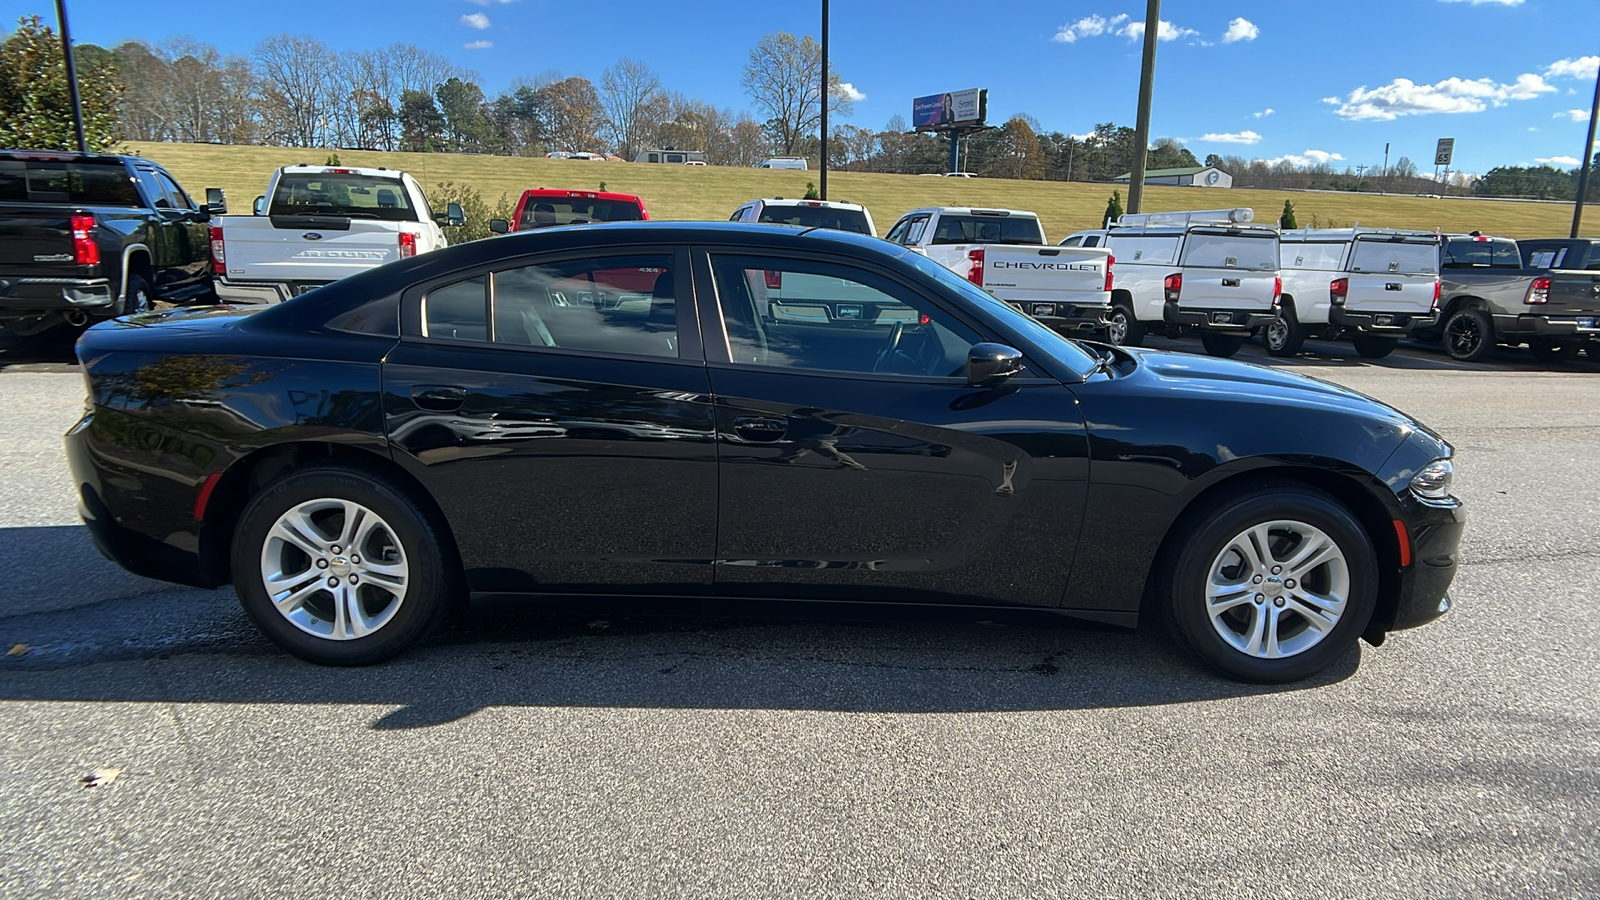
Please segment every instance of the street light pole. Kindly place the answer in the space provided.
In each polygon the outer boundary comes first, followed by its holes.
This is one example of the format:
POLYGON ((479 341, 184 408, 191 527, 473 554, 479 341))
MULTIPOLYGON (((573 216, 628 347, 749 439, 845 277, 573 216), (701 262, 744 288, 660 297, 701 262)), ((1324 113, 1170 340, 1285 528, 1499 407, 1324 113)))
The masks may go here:
POLYGON ((1128 213, 1140 213, 1148 151, 1154 62, 1160 22, 1159 17, 1160 0, 1147 0, 1147 12, 1145 20, 1143 52, 1135 134, 1134 158, 1130 175, 1128 213))
POLYGON ((820 185, 819 189, 820 197, 824 201, 828 199, 828 185, 827 180, 829 160, 828 109, 830 97, 829 88, 829 0, 822 0, 821 47, 822 62, 821 69, 821 96, 820 185))
POLYGON ((58 24, 63 48, 64 62, 76 134, 77 147, 80 153, 87 153, 87 144, 80 97, 75 68, 73 52, 64 0, 56 0, 56 8, 58 15, 58 24))
POLYGON ((1589 173, 1592 168, 1597 119, 1600 115, 1600 71, 1597 72, 1595 93, 1588 125, 1584 151, 1580 158, 1580 173, 1570 238, 1578 238, 1584 205, 1586 199, 1589 173))

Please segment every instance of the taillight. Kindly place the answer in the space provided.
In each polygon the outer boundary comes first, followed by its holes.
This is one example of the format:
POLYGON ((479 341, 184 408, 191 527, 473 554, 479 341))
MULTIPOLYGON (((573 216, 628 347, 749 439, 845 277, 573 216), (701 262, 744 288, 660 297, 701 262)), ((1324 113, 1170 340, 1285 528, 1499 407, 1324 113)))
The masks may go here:
POLYGON ((214 275, 226 275, 226 268, 225 247, 223 237, 223 229, 219 226, 211 226, 209 230, 209 235, 211 251, 211 268, 214 275))
POLYGON ((95 224, 94 216, 87 214, 73 214, 70 219, 75 263, 79 265, 96 265, 100 263, 100 255, 99 248, 90 234, 95 224))
POLYGON ((1345 304, 1348 292, 1348 278, 1339 278, 1331 281, 1330 286, 1330 298, 1332 305, 1341 306, 1345 304))
POLYGON ((1115 261, 1114 255, 1108 255, 1106 263, 1104 290, 1109 293, 1113 288, 1113 268, 1115 261))
POLYGON ((1180 299, 1183 278, 1181 273, 1174 273, 1166 276, 1163 283, 1164 297, 1167 302, 1176 302, 1180 299))
POLYGON ((1437 310, 1442 296, 1442 282, 1437 276, 1435 279, 1432 306, 1432 310, 1437 310))
POLYGON ((1551 280, 1547 277, 1542 276, 1534 279, 1527 292, 1524 303, 1530 305, 1547 304, 1551 280))
POLYGON ((765 270, 764 273, 765 284, 768 289, 773 290, 781 289, 782 285, 782 272, 774 270, 765 270))
POLYGON ((1282 281, 1281 276, 1275 276, 1273 295, 1273 301, 1275 305, 1282 293, 1282 281))
POLYGON ((399 240, 399 254, 400 258, 408 258, 413 257, 417 254, 416 237, 414 233, 401 231, 398 236, 399 240))
POLYGON ((970 282, 981 287, 984 282, 984 272, 985 250, 980 248, 969 251, 967 255, 970 265, 967 277, 970 282))

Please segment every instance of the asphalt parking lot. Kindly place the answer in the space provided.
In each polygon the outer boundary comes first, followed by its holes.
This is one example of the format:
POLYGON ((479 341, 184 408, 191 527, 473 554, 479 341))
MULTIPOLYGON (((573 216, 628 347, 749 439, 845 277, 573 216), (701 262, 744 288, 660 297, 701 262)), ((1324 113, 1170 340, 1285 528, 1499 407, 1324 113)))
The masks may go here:
POLYGON ((1575 897, 1600 895, 1600 617, 1594 613, 1600 485, 1600 365, 1590 358, 1550 367, 1517 350, 1468 366, 1414 344, 1381 361, 1360 360, 1348 345, 1313 342, 1297 361, 1270 360, 1256 343, 1240 356, 1329 378, 1415 413, 1457 446, 1457 490, 1471 514, 1450 616, 1353 654, 1320 681, 1273 689, 1232 684, 1177 656, 1160 636, 1025 620, 788 618, 645 616, 613 607, 545 615, 493 605, 394 663, 364 670, 319 669, 282 656, 248 625, 230 592, 182 589, 133 577, 98 558, 79 525, 59 438, 81 413, 83 383, 60 342, 33 351, 0 346, 0 642, 0 715, 0 894, 9 896, 1068 897, 1575 897), (90 788, 79 780, 97 769, 121 769, 114 782, 90 788))

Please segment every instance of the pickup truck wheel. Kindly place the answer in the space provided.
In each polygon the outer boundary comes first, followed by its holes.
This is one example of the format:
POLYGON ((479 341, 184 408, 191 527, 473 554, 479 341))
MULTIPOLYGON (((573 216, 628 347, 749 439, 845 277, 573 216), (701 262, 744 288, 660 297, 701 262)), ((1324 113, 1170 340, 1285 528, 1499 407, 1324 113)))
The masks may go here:
POLYGON ((1532 353, 1537 359, 1547 362, 1555 362, 1571 360, 1576 357, 1579 349, 1578 341, 1553 339, 1540 339, 1530 342, 1529 348, 1532 353))
POLYGON ((1398 344, 1397 338, 1365 334, 1357 334, 1352 337, 1352 342, 1358 354, 1363 358, 1376 359, 1383 358, 1391 354, 1398 344))
POLYGON ((1462 361, 1476 361, 1485 357, 1494 346, 1492 322, 1482 311, 1472 308, 1462 308, 1451 314, 1444 327, 1445 347, 1452 358, 1462 361))
POLYGON ((148 311, 151 304, 151 298, 149 286, 142 276, 136 273, 129 273, 123 296, 115 315, 120 316, 132 315, 148 311))
POLYGON ((1234 356, 1243 345, 1245 339, 1241 336, 1207 331, 1201 334, 1202 345, 1207 355, 1220 358, 1228 358, 1234 356))
POLYGON ((1307 337, 1306 329, 1299 324, 1292 306, 1287 304, 1280 306, 1274 319, 1265 329, 1264 341, 1269 354, 1276 357, 1292 357, 1300 351, 1307 337))
POLYGON ((1114 345, 1136 347, 1142 346, 1145 333, 1143 325, 1137 320, 1129 306, 1123 303, 1114 304, 1108 317, 1107 337, 1109 342, 1114 345))
POLYGON ((1281 683, 1305 678, 1322 671, 1345 655, 1368 625, 1376 606, 1378 583, 1376 554, 1368 534, 1341 503, 1314 489, 1274 487, 1246 493, 1202 519, 1182 534, 1176 563, 1162 585, 1169 621, 1180 638, 1208 663, 1235 679, 1260 683, 1281 683))

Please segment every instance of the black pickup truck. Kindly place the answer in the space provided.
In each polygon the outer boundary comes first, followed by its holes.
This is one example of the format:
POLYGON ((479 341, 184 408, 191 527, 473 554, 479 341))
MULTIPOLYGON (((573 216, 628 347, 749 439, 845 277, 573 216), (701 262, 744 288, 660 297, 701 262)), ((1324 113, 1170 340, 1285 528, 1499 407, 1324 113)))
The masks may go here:
POLYGON ((196 205, 167 171, 147 159, 122 155, 0 150, 0 329, 15 335, 35 334, 62 322, 76 326, 145 309, 156 299, 179 302, 213 297, 208 208, 196 205))

